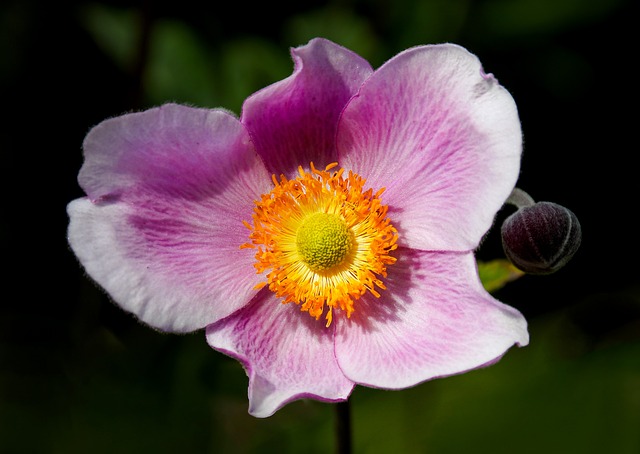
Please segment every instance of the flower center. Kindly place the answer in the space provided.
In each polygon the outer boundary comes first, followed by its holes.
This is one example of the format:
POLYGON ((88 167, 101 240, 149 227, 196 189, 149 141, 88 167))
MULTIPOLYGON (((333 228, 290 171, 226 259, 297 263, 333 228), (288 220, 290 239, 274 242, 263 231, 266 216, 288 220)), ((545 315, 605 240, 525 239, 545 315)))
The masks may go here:
POLYGON ((325 311, 326 327, 332 323, 334 307, 350 317, 354 310, 354 302, 367 293, 380 297, 378 290, 386 288, 380 277, 386 277, 386 268, 397 260, 389 254, 397 248, 397 232, 387 217, 388 207, 379 200, 384 188, 374 193, 372 189, 364 190, 365 179, 350 171, 345 177, 344 169, 330 172, 337 164, 332 164, 318 171, 311 162, 311 173, 299 168, 300 177, 290 180, 283 176, 279 180, 273 175, 274 188, 256 201, 251 223, 243 222, 250 229, 249 242, 240 247, 256 249, 254 265, 258 273, 266 273, 266 281, 255 287, 260 289, 265 285, 286 303, 292 302, 318 320, 325 311))
POLYGON ((307 216, 302 222, 297 231, 296 242, 298 252, 310 269, 316 272, 329 269, 341 264, 351 249, 353 241, 351 233, 342 219, 336 215, 322 212, 318 212, 307 216))

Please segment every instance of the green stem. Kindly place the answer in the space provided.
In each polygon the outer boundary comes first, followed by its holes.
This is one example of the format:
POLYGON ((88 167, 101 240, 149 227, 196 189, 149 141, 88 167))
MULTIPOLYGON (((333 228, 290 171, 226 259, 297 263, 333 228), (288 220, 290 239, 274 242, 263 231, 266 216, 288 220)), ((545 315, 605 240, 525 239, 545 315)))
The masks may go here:
POLYGON ((337 403, 335 409, 336 407, 336 450, 337 454, 351 454, 352 450, 351 418, 350 403, 348 399, 347 401, 337 403))
POLYGON ((518 209, 531 206, 535 204, 534 199, 528 194, 524 191, 516 187, 507 199, 505 203, 513 205, 517 207, 518 209))

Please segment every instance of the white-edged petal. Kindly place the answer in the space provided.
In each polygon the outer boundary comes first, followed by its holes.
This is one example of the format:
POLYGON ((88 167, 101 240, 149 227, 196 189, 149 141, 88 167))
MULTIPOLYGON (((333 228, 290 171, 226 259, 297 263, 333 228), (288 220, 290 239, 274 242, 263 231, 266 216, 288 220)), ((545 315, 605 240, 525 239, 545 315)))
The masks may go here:
POLYGON ((270 189, 271 181, 239 121, 225 111, 212 111, 169 105, 147 111, 107 120, 94 128, 85 139, 85 161, 79 179, 90 197, 73 201, 67 206, 70 219, 68 238, 70 245, 89 275, 108 292, 115 302, 151 326, 168 331, 188 331, 201 328, 228 315, 248 302, 255 293, 253 287, 259 280, 254 268, 253 250, 239 248, 248 241, 249 232, 241 222, 251 220, 254 201, 270 189))
POLYGON ((326 401, 341 401, 348 397, 354 385, 352 381, 346 378, 338 366, 334 354, 334 329, 325 327, 325 320, 315 320, 293 303, 283 304, 271 291, 264 289, 249 306, 207 328, 207 340, 212 347, 238 359, 244 366, 249 377, 249 413, 257 417, 267 417, 289 402, 303 398, 310 398, 326 401))
POLYGON ((406 246, 426 250, 448 250, 467 251, 475 248, 491 225, 495 215, 510 193, 518 177, 521 151, 521 128, 515 104, 509 93, 490 75, 485 74, 477 58, 460 46, 450 45, 419 46, 401 53, 376 70, 346 107, 338 126, 337 145, 340 164, 367 178, 367 184, 375 190, 384 187, 383 202, 389 205, 391 220, 401 232, 400 243, 406 246))
POLYGON ((478 277, 474 258, 471 253, 436 253, 399 248, 397 252, 398 262, 388 268, 388 276, 384 281, 387 287, 380 299, 366 297, 359 301, 350 319, 337 318, 336 353, 340 366, 347 377, 359 384, 375 387, 394 389, 405 388, 433 378, 461 373, 497 361, 514 343, 522 346, 528 343, 527 323, 518 311, 497 301, 483 289, 478 277))

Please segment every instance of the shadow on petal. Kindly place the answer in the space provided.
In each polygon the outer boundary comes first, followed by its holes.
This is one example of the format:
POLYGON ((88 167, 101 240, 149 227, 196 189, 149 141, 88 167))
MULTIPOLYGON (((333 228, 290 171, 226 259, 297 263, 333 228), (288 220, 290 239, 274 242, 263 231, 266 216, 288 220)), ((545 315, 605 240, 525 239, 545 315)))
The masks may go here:
POLYGON ((399 321, 410 305, 414 303, 413 299, 410 294, 410 290, 415 284, 416 280, 421 279, 420 274, 419 260, 415 250, 409 248, 399 247, 393 254, 398 261, 387 268, 387 277, 382 279, 386 289, 379 291, 380 299, 368 293, 358 300, 355 305, 355 310, 351 317, 346 321, 347 325, 351 323, 356 324, 363 332, 371 332, 378 329, 386 323, 399 321))

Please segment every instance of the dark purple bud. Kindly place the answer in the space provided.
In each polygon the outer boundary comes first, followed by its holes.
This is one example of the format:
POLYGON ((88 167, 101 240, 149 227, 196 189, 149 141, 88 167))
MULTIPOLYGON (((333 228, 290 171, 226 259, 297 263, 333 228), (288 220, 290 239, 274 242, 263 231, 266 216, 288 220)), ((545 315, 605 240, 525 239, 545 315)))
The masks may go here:
POLYGON ((580 224, 575 214, 567 208, 551 202, 537 202, 527 206, 523 206, 505 220, 501 228, 503 248, 507 257, 516 267, 529 274, 550 274, 563 267, 573 256, 580 246, 582 234, 580 224))

